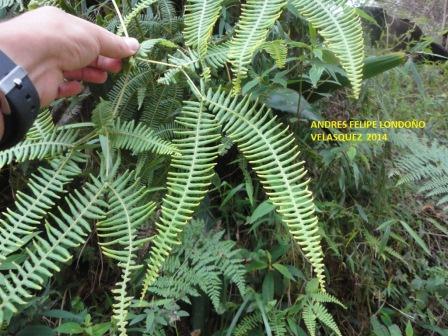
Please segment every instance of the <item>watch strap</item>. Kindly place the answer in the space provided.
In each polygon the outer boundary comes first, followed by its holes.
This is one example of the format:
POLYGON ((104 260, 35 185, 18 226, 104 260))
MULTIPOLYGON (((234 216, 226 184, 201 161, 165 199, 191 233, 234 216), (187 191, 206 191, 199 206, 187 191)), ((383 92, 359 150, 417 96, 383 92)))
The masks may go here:
POLYGON ((40 107, 40 102, 38 93, 28 76, 26 71, 21 67, 17 65, 4 53, 0 50, 0 89, 5 95, 9 105, 11 113, 9 115, 3 114, 5 130, 0 145, 0 149, 4 149, 12 147, 25 138, 26 134, 31 127, 38 114, 40 107))

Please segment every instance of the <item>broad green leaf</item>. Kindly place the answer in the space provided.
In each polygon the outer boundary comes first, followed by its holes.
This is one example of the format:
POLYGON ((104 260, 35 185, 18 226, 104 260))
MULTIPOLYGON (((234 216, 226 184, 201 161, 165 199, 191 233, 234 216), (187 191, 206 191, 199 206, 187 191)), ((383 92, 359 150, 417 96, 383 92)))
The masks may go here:
POLYGON ((272 266, 278 271, 286 278, 290 280, 294 280, 294 279, 293 275, 292 275, 287 267, 281 264, 275 263, 272 266))
POLYGON ((275 210, 275 206, 269 201, 265 201, 259 205, 255 210, 249 219, 249 224, 252 224, 259 219, 275 210))
POLYGON ((81 334, 84 332, 84 328, 79 324, 74 322, 67 322, 63 324, 61 324, 57 329, 56 327, 55 331, 62 334, 67 334, 71 335, 76 334, 81 334))

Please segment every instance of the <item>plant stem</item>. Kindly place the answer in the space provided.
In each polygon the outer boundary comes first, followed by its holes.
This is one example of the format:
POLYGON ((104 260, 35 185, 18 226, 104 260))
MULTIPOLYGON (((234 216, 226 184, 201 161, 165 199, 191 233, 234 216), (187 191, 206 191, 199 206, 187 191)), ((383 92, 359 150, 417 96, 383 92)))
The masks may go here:
POLYGON ((122 15, 118 6, 115 0, 112 0, 113 5, 115 10, 117 14, 123 31, 125 36, 128 37, 130 37, 129 36, 126 25, 125 24, 122 15))

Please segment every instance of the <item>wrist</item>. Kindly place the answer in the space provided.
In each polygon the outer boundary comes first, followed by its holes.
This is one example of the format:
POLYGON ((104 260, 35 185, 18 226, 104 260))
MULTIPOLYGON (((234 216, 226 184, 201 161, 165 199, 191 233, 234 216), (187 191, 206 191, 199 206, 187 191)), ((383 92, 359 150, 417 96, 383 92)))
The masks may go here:
POLYGON ((19 24, 14 23, 14 19, 7 22, 0 24, 0 50, 6 54, 12 61, 23 68, 28 74, 29 78, 37 90, 42 102, 42 92, 45 88, 45 76, 47 76, 49 72, 54 71, 55 67, 54 62, 54 58, 46 56, 45 53, 41 52, 43 48, 47 48, 44 35, 36 34, 39 36, 31 36, 30 32, 25 31, 26 26, 18 28, 19 24))

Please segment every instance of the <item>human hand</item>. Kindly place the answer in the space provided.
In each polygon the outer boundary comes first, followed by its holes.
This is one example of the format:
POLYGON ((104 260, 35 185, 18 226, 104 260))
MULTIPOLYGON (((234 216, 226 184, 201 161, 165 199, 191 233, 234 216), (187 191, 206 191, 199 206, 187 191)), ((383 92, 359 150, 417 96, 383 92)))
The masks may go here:
MULTIPOLYGON (((131 56, 140 48, 137 39, 119 37, 108 31, 92 23, 66 13, 54 7, 42 7, 0 24, 0 49, 16 63, 24 68, 28 73, 29 77, 38 91, 42 108, 48 105, 55 99, 79 94, 83 89, 81 82, 102 83, 106 81, 108 72, 119 72, 121 68, 121 59, 131 56)), ((0 113, 0 131, 3 127, 3 119, 0 113)))

